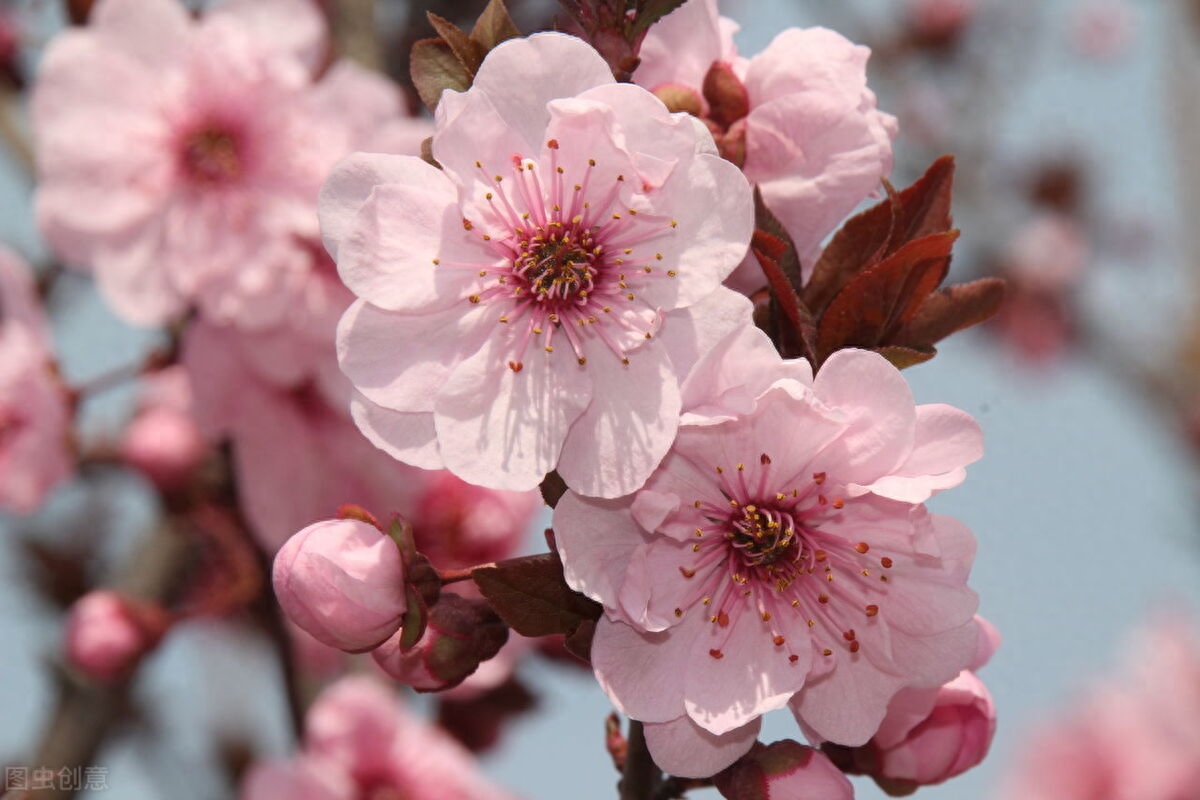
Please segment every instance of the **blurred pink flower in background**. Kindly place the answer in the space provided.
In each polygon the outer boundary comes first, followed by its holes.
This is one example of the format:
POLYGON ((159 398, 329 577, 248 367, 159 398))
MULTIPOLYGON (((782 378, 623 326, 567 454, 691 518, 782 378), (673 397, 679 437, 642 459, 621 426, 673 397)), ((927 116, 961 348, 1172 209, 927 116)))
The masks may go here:
POLYGON ((422 474, 422 487, 413 499, 411 513, 407 515, 413 526, 417 548, 440 568, 464 568, 513 557, 526 541, 531 523, 543 504, 539 491, 513 492, 492 490, 468 484, 447 471, 434 471, 422 474))
POLYGON ((123 434, 120 449, 122 459, 141 472, 161 490, 169 491, 182 487, 206 455, 207 445, 192 414, 192 396, 190 379, 182 366, 173 366, 146 378, 138 408, 123 434))
POLYGON ((303 297, 306 277, 316 266, 310 250, 319 233, 313 205, 321 182, 336 159, 368 145, 401 115, 398 92, 382 77, 342 61, 323 69, 327 51, 325 21, 311 0, 226 0, 195 21, 178 0, 101 0, 92 13, 89 26, 63 33, 48 47, 35 88, 32 111, 37 137, 40 179, 36 201, 40 225, 50 246, 71 264, 94 270, 103 296, 124 319, 138 324, 160 324, 197 302, 211 318, 257 329, 279 323, 303 297))
POLYGON ((932 42, 952 42, 974 19, 978 10, 978 0, 909 0, 907 7, 907 19, 912 32, 923 41, 932 42))
POLYGON ((184 343, 183 362, 193 379, 197 420, 209 439, 229 438, 233 446, 234 463, 244 511, 263 549, 272 554, 293 533, 316 521, 332 517, 343 504, 354 503, 383 517, 411 506, 413 493, 420 488, 420 471, 394 461, 363 438, 345 411, 346 384, 332 359, 316 356, 308 360, 317 367, 307 371, 304 363, 271 360, 271 347, 258 348, 269 337, 286 349, 296 342, 269 334, 247 334, 198 322, 191 326, 184 343))
POLYGON ((965 466, 982 456, 981 430, 969 415, 946 405, 915 406, 904 377, 878 354, 846 349, 833 355, 812 382, 782 376, 786 365, 776 357, 776 382, 756 397, 750 409, 721 423, 684 425, 670 453, 639 492, 616 501, 588 500, 568 491, 555 510, 554 525, 567 580, 573 588, 606 605, 592 645, 592 664, 599 681, 621 712, 645 722, 647 743, 661 767, 677 775, 704 776, 724 768, 749 749, 757 736, 760 714, 789 704, 810 739, 862 745, 875 733, 893 696, 906 686, 938 687, 968 665, 977 647, 978 631, 971 619, 978 599, 966 584, 976 545, 970 530, 952 518, 928 513, 923 504, 932 494, 962 482, 965 466), (782 439, 779 431, 802 432, 782 439))
MULTIPOLYGON (((750 59, 737 56, 732 37, 738 25, 719 16, 716 0, 691 0, 652 27, 644 42, 635 81, 660 96, 673 111, 689 110, 707 122, 723 155, 743 167, 748 178, 759 186, 766 203, 795 240, 806 275, 811 271, 823 240, 857 204, 877 191, 892 167, 892 141, 897 131, 895 118, 876 109, 876 96, 867 86, 865 70, 870 51, 825 28, 790 28, 777 35, 764 51, 750 59)), ((758 264, 748 257, 729 284, 747 293, 766 285, 758 264)))
POLYGON ((156 607, 140 603, 113 591, 97 590, 82 596, 69 610, 64 632, 64 652, 70 665, 91 678, 102 681, 116 681, 125 677, 147 651, 153 648, 167 629, 167 614, 156 607))
POLYGON ((242 784, 241 800, 350 800, 394 796, 412 800, 512 800, 513 796, 485 780, 471 755, 444 732, 409 715, 398 697, 375 681, 364 677, 345 678, 324 691, 307 714, 304 748, 299 756, 287 761, 255 764, 242 784))
POLYGON ((71 410, 67 393, 54 371, 49 326, 35 293, 33 279, 27 264, 9 249, 0 249, 0 509, 26 514, 36 511, 51 490, 71 474, 74 464, 70 439, 71 410))
POLYGON ((1200 680, 1200 640, 1193 620, 1169 612, 1151 620, 1131 638, 1122 670, 1087 690, 1078 706, 1063 717, 1049 721, 1027 738, 1027 742, 996 797, 1005 800, 1192 800, 1200 783, 1200 680))
POLYGON ((568 484, 589 495, 617 496, 638 487, 669 447, 679 415, 678 384, 694 359, 697 339, 749 315, 749 305, 719 285, 745 254, 754 221, 747 182, 732 164, 698 150, 705 142, 688 118, 669 115, 658 100, 639 87, 615 83, 605 61, 581 40, 553 32, 505 42, 490 52, 467 93, 445 92, 438 107, 433 149, 443 171, 413 157, 359 154, 340 163, 321 193, 321 219, 325 240, 345 282, 360 298, 345 315, 339 330, 339 361, 357 390, 354 417, 369 438, 398 459, 425 468, 445 467, 469 482, 495 489, 529 490, 556 467, 568 484), (421 342, 421 347, 397 348, 397 341, 421 342))

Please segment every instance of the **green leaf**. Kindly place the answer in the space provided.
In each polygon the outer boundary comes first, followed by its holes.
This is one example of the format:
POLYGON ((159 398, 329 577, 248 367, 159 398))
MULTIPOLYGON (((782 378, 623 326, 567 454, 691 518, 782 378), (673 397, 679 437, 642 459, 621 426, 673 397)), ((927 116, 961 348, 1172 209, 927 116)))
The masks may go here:
POLYGON ((401 636, 399 644, 401 652, 408 652, 418 643, 425 632, 428 621, 428 609, 422 596, 416 587, 410 585, 405 587, 407 606, 401 625, 401 636))
POLYGON ((513 21, 503 1, 499 0, 491 0, 478 19, 470 34, 470 38, 486 51, 490 51, 503 41, 520 37, 521 33, 513 21))
POLYGON ((876 350, 898 369, 904 369, 927 361, 933 358, 937 353, 936 349, 932 347, 919 349, 897 345, 887 345, 876 350))
POLYGON ((574 633, 584 621, 598 619, 602 606, 571 589, 565 582, 558 554, 550 553, 505 561, 474 570, 472 576, 480 591, 503 620, 521 635, 529 637, 574 633))
POLYGON ((472 79, 487 53, 487 49, 448 20, 432 12, 427 12, 426 17, 441 39, 449 47, 452 54, 464 68, 472 79))
POLYGON ((443 92, 447 89, 458 91, 465 91, 470 87, 471 77, 466 68, 461 64, 448 44, 440 39, 423 39, 414 44, 410 59, 410 68, 412 80, 422 101, 431 111, 435 110, 443 92))

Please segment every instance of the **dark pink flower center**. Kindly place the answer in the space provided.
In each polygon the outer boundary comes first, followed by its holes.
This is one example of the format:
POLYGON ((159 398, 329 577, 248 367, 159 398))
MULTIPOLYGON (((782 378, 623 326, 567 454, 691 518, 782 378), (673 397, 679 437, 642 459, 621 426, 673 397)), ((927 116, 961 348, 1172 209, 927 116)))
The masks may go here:
POLYGON ((202 184, 226 184, 237 180, 243 173, 244 166, 239 144, 239 137, 233 132, 219 126, 202 126, 183 137, 180 155, 182 170, 192 180, 202 184))
MULTIPOLYGON (((877 554, 867 542, 850 540, 838 532, 840 514, 849 501, 836 494, 825 473, 815 473, 800 486, 775 486, 769 455, 761 454, 751 465, 740 463, 731 469, 715 465, 716 483, 710 496, 691 503, 697 522, 691 551, 695 556, 678 567, 684 578, 696 580, 695 588, 674 611, 678 617, 698 601, 711 622, 723 628, 736 624, 744 613, 756 614, 766 623, 774 646, 794 661, 799 660, 792 647, 815 637, 820 653, 829 657, 837 646, 854 655, 862 649, 857 629, 873 622, 887 593, 893 558, 877 554)), ((709 654, 720 659, 724 652, 717 647, 709 654)))
MULTIPOLYGON (((502 310, 498 323, 521 326, 508 364, 515 372, 522 370, 524 353, 534 337, 541 337, 544 350, 553 352, 557 338, 565 338, 581 365, 587 364, 583 345, 588 336, 597 338, 622 361, 657 331, 659 311, 639 297, 639 289, 658 279, 675 279, 678 269, 664 265, 664 255, 647 246, 651 241, 677 232, 678 222, 628 207, 632 186, 621 173, 607 185, 599 185, 596 160, 589 158, 578 183, 570 182, 558 160, 559 142, 549 141, 549 180, 542 181, 539 164, 518 154, 513 156, 509 177, 491 172, 479 161, 476 165, 492 188, 484 195, 489 209, 481 238, 500 263, 496 265, 433 262, 444 267, 467 267, 479 271, 480 277, 492 279, 483 290, 466 297, 471 304, 496 303, 502 310)), ((465 230, 474 231, 477 223, 464 219, 465 230)))

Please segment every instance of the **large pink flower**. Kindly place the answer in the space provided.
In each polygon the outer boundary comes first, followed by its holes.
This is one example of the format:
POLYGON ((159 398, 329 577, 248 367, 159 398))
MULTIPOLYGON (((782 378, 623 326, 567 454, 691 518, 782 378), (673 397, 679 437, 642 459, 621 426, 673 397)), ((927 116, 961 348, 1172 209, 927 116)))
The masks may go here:
POLYGON ((307 714, 304 751, 291 761, 257 764, 244 781, 241 793, 242 800, 355 800, 378 797, 402 797, 408 800, 510 800, 513 796, 484 779, 470 754, 441 730, 413 718, 393 693, 371 679, 360 677, 343 679, 324 691, 307 714))
POLYGON ((73 460, 69 441, 71 414, 66 392, 52 371, 52 356, 48 325, 37 301, 28 267, 11 251, 0 249, 0 509, 26 514, 36 510, 49 492, 72 473, 73 460))
POLYGON ((50 245, 72 264, 94 269, 105 297, 124 318, 140 324, 160 323, 196 303, 211 317, 254 328, 275 324, 287 314, 313 262, 309 252, 319 233, 314 207, 319 186, 334 161, 370 142, 400 115, 398 93, 382 78, 339 61, 318 80, 313 78, 327 51, 324 21, 312 0, 227 0, 195 21, 179 0, 100 0, 87 28, 62 33, 47 50, 32 99, 41 177, 37 199, 38 219, 50 245))
MULTIPOLYGON (((683 775, 711 775, 745 753, 755 739, 761 713, 789 704, 810 738, 860 745, 876 731, 892 696, 906 686, 941 686, 968 664, 976 648, 975 595, 965 584, 976 546, 972 535, 959 521, 927 512, 922 501, 962 480, 964 466, 982 455, 980 428, 967 414, 944 405, 915 406, 905 380, 880 355, 847 349, 832 356, 810 385, 802 376, 782 377, 756 397, 752 409, 714 424, 684 424, 670 452, 640 491, 612 502, 566 494, 555 511, 554 524, 569 584, 606 606, 593 642, 592 661, 597 678, 621 711, 645 722, 650 749, 665 769, 683 775)), ((740 348, 728 349, 725 368, 703 363, 716 391, 739 360, 740 348)), ((760 376, 767 381, 791 368, 777 359, 774 369, 765 361, 760 376)))
POLYGON ((321 192, 322 230, 344 281, 360 298, 343 319, 338 337, 341 366, 355 386, 354 417, 368 437, 397 458, 428 469, 444 466, 469 482, 498 489, 529 490, 556 466, 570 485, 588 495, 617 496, 637 488, 666 452, 677 426, 680 380, 705 341, 748 319, 748 305, 719 285, 743 257, 754 222, 749 186, 735 167, 700 150, 712 143, 685 115, 671 115, 657 99, 639 87, 614 83, 603 58, 577 38, 549 33, 504 43, 490 53, 467 93, 445 92, 438 108, 433 150, 442 171, 414 157, 358 154, 340 164, 321 192))
MULTIPOLYGON (((822 241, 857 204, 877 190, 893 164, 891 141, 897 131, 895 118, 877 110, 875 95, 867 88, 866 71, 869 50, 826 28, 790 28, 780 33, 764 51, 750 59, 738 56, 732 38, 738 25, 719 15, 716 0, 691 0, 652 27, 644 42, 635 81, 664 98, 673 109, 690 110, 708 122, 724 155, 742 166, 796 242, 806 274, 811 270, 822 241)), ((747 292, 766 285, 760 270, 749 258, 730 283, 747 292)))

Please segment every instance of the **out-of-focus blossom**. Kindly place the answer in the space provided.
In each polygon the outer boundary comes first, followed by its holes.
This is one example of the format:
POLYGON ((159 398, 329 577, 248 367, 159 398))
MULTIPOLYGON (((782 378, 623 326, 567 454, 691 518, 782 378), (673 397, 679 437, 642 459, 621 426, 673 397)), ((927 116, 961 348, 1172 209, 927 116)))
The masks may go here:
POLYGON ((354 519, 339 519, 315 523, 298 532, 285 543, 275 558, 272 574, 275 595, 284 611, 293 622, 324 644, 354 652, 376 647, 397 631, 407 606, 404 577, 405 568, 398 544, 373 526, 354 519))
POLYGON ((161 609, 131 600, 114 591, 100 590, 83 595, 69 610, 65 628, 65 654, 70 665, 89 677, 106 682, 119 680, 128 674, 146 652, 156 645, 167 628, 168 618, 161 609))
POLYGON ((735 166, 700 151, 706 140, 687 117, 670 115, 659 101, 640 87, 614 83, 607 64, 578 38, 547 33, 505 42, 490 52, 467 93, 445 92, 438 107, 433 147, 441 172, 418 158, 359 154, 340 163, 322 191, 321 215, 324 238, 347 285, 360 297, 343 319, 339 332, 339 362, 355 386, 354 417, 368 438, 398 459, 425 468, 445 467, 472 484, 508 490, 532 490, 555 467, 570 486, 588 495, 615 496, 634 490, 661 459, 675 434, 679 407, 678 385, 707 337, 715 337, 749 317, 749 304, 719 285, 745 254, 754 222, 750 188, 735 166), (421 347, 396 348, 397 341, 420 341, 421 347))
POLYGON ((490 490, 468 484, 447 471, 436 471, 423 476, 423 489, 415 496, 411 514, 406 515, 412 524, 417 548, 440 568, 464 568, 512 557, 525 541, 532 519, 543 503, 539 492, 513 492, 490 490))
POLYGON ((826 756, 819 751, 790 740, 785 740, 766 745, 758 743, 736 763, 714 777, 714 783, 723 796, 729 800, 741 800, 781 798, 788 800, 853 800, 854 792, 850 781, 826 756))
POLYGON ((39 155, 38 220, 51 246, 71 264, 92 269, 107 300, 124 319, 141 324, 159 324, 196 303, 213 319, 258 329, 277 325, 304 303, 308 275, 320 265, 311 253, 319 232, 314 206, 320 184, 334 161, 382 136, 390 139, 400 113, 399 96, 386 79, 339 61, 316 77, 327 51, 325 22, 312 0, 227 0, 195 20, 178 0, 101 0, 91 13, 89 25, 62 33, 48 47, 35 87, 33 113, 39 155))
POLYGON ((940 48, 948 47, 958 41, 964 31, 974 18, 977 12, 977 0, 909 0, 907 7, 907 20, 910 33, 914 38, 917 44, 929 47, 940 48))
POLYGON ((480 664, 495 656, 507 640, 508 629, 486 602, 469 599, 446 592, 429 608, 427 628, 418 643, 407 652, 401 651, 400 642, 403 633, 397 633, 372 652, 373 659, 391 677, 419 691, 438 691, 456 686, 477 670, 480 664))
POLYGON ((1071 215, 1048 210, 1027 223, 1016 234, 997 266, 1009 282, 1006 301, 991 328, 1027 362, 1038 364, 1053 363, 1073 339, 1075 324, 1074 296, 1079 283, 1086 273, 1091 255, 1089 243, 1079 223, 1071 215))
POLYGON ((1021 755, 995 797, 1005 800, 1191 800, 1200 785, 1200 729, 1195 722, 1200 714, 1200 640, 1192 622, 1179 617, 1161 617, 1133 637, 1126 666, 1120 673, 1092 687, 1076 708, 1064 717, 1046 723, 1027 738, 1021 755))
POLYGON ((1099 60, 1115 60, 1127 52, 1133 38, 1136 21, 1134 9, 1124 0, 1082 0, 1072 12, 1070 33, 1071 43, 1080 55, 1099 60))
POLYGON ((394 461, 363 438, 344 410, 348 389, 332 358, 315 353, 305 362, 288 362, 287 355, 306 346, 283 334, 248 334, 199 322, 191 325, 185 340, 183 362, 192 377, 197 418, 207 437, 231 439, 242 507, 263 549, 272 554, 294 532, 318 520, 331 518, 343 504, 354 503, 384 516, 412 507, 412 493, 421 485, 417 470, 394 461), (277 360, 270 357, 271 352, 281 353, 277 360))
MULTIPOLYGON (((925 499, 962 481, 966 465, 982 456, 981 430, 970 416, 947 405, 915 405, 904 378, 880 355, 847 349, 832 355, 814 379, 778 378, 739 415, 714 424, 684 424, 671 451, 639 492, 616 501, 589 500, 568 491, 556 508, 553 524, 570 586, 605 605, 590 652, 596 677, 620 711, 644 722, 649 750, 665 770, 687 776, 709 776, 733 762, 754 743, 762 713, 788 704, 810 738, 860 746, 875 733, 893 696, 906 686, 939 687, 969 664, 977 647, 976 594, 965 585, 976 547, 972 533, 956 520, 926 511, 925 499)), ((740 360, 740 349, 730 348, 724 370, 702 361, 700 373, 715 393, 740 360)), ((764 362, 758 379, 772 381, 771 366, 764 362)), ((775 376, 791 367, 776 357, 775 376)))
POLYGON ((345 678, 324 691, 307 713, 304 751, 290 761, 258 764, 249 772, 241 788, 241 800, 357 800, 380 797, 402 797, 406 800, 512 800, 512 795, 485 780, 471 755, 442 731, 411 716, 396 695, 369 678, 345 678))
POLYGON ((38 303, 31 274, 26 264, 10 250, 0 248, 0 509, 25 514, 35 511, 51 490, 70 475, 73 465, 69 436, 71 414, 68 396, 53 370, 49 327, 38 303))
MULTIPOLYGON (((760 187, 764 200, 795 240, 806 275, 811 272, 822 241, 851 210, 875 191, 892 167, 892 140, 897 130, 894 118, 877 110, 875 94, 867 87, 865 70, 870 51, 825 28, 786 29, 761 53, 749 59, 738 56, 731 37, 739 26, 718 14, 716 0, 690 0, 651 28, 641 49, 642 61, 633 79, 656 94, 674 111, 690 111, 707 123, 722 154, 743 168, 747 177, 760 187)), ((742 291, 752 291, 766 285, 757 263, 747 258, 730 283, 742 291)))
POLYGON ((183 367, 175 366, 148 378, 138 411, 124 432, 120 449, 123 460, 141 472, 161 490, 171 490, 183 486, 206 454, 206 443, 193 416, 190 380, 183 367))

